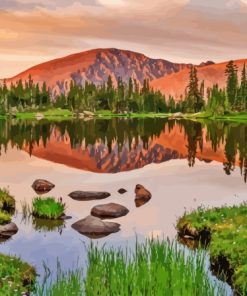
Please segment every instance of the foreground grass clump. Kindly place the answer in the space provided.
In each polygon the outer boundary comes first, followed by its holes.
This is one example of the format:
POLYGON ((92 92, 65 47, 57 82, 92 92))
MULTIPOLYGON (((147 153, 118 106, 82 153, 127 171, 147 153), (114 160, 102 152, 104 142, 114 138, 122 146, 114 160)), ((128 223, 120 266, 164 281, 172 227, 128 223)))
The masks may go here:
POLYGON ((27 295, 28 291, 32 290, 33 284, 35 280, 36 274, 35 269, 27 263, 23 262, 17 257, 12 257, 0 254, 0 296, 7 295, 27 295))
POLYGON ((42 197, 35 197, 32 203, 32 213, 35 217, 53 219, 57 219, 61 217, 64 213, 65 209, 65 204, 60 201, 56 201, 54 197, 40 198, 42 197))
POLYGON ((182 218, 179 219, 177 226, 179 232, 183 234, 186 230, 189 232, 193 232, 200 236, 200 233, 206 229, 210 234, 210 238, 209 249, 213 266, 221 272, 224 266, 226 267, 224 273, 218 276, 224 277, 230 282, 235 290, 240 292, 243 295, 247 295, 247 249, 246 245, 247 239, 247 202, 238 206, 227 207, 208 209, 199 208, 199 209, 189 214, 185 214, 182 218), (224 265, 222 268, 219 266, 221 261, 224 265))
POLYGON ((69 295, 74 296, 80 296, 85 295, 83 285, 83 280, 82 273, 81 269, 77 268, 75 270, 63 271, 62 270, 60 265, 58 261, 57 270, 57 272, 55 281, 50 281, 47 283, 49 276, 50 272, 48 267, 46 266, 45 265, 46 273, 45 278, 42 284, 37 284, 35 290, 35 296, 65 296, 69 295))
POLYGON ((137 245, 134 253, 128 250, 116 249, 107 250, 91 246, 88 257, 89 258, 87 274, 84 282, 86 295, 103 295, 101 296, 116 295, 124 296, 131 295, 135 296, 144 295, 186 295, 197 295, 203 296, 226 295, 222 286, 209 278, 205 266, 205 253, 200 251, 198 252, 190 252, 183 249, 179 245, 170 243, 165 241, 161 242, 151 240, 142 245, 137 245))
POLYGON ((7 211, 14 211, 15 207, 15 200, 13 196, 9 193, 8 189, 5 188, 1 189, 0 187, 0 210, 7 211))

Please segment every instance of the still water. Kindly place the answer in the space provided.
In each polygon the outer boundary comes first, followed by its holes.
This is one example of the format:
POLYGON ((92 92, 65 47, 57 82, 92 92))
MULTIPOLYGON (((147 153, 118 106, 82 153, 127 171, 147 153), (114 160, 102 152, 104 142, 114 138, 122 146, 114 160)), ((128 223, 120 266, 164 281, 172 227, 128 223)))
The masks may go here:
POLYGON ((137 237, 140 242, 151 236, 176 238, 175 222, 177 218, 186 211, 201 206, 216 206, 238 203, 246 199, 247 157, 247 125, 243 124, 212 121, 200 122, 182 120, 178 121, 163 119, 116 119, 101 119, 85 121, 73 120, 54 122, 44 120, 38 121, 0 121, 0 143, 1 147, 0 164, 0 187, 8 187, 17 200, 17 212, 13 218, 19 229, 18 233, 9 240, 0 243, 0 252, 17 255, 36 266, 39 273, 43 274, 43 264, 46 263, 54 272, 58 258, 63 268, 71 268, 80 262, 85 265, 86 247, 91 240, 70 228, 72 223, 87 216, 94 205, 110 202, 117 202, 127 207, 130 211, 127 216, 115 220, 121 224, 121 231, 101 239, 94 241, 100 245, 117 246, 133 246, 137 237), (71 220, 50 223, 44 220, 23 218, 21 205, 24 201, 31 205, 31 201, 35 194, 31 187, 32 182, 39 178, 45 178, 57 185, 49 194, 58 198, 62 197, 67 206, 66 214, 72 216, 71 220), (92 190, 107 191, 112 194, 107 200, 97 201, 79 202, 71 199, 68 195, 73 190, 92 190), (138 183, 142 184, 152 192, 152 199, 140 208, 136 208, 134 201, 134 188, 138 183), (121 196, 117 191, 122 187, 128 191, 121 196))

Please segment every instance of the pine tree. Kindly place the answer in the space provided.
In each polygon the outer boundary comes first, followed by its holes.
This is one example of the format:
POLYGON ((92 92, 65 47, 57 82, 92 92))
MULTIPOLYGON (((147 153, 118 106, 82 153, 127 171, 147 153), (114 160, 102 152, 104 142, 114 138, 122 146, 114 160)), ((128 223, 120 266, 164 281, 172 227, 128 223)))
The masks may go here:
POLYGON ((241 97, 242 109, 245 110, 247 109, 247 81, 246 72, 246 68, 245 64, 244 64, 241 77, 240 95, 241 97))
POLYGON ((226 87, 227 92, 227 96, 230 106, 230 107, 235 108, 237 96, 238 86, 237 70, 238 71, 237 67, 232 60, 227 65, 226 67, 225 74, 227 78, 227 89, 226 87))
POLYGON ((130 99, 133 93, 133 83, 132 78, 129 78, 128 91, 128 98, 130 99))
POLYGON ((187 95, 186 102, 187 112, 197 112, 201 111, 201 110, 204 105, 204 101, 201 95, 199 90, 198 83, 197 71, 196 67, 192 66, 191 66, 190 70, 190 74, 189 83, 187 87, 188 90, 187 95))

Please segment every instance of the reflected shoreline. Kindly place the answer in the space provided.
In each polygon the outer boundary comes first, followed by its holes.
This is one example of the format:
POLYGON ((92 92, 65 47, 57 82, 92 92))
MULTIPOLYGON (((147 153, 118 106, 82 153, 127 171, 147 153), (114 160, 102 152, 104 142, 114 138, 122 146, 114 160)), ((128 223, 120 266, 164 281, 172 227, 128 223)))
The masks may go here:
POLYGON ((246 183, 247 177, 247 125, 215 121, 200 122, 185 120, 176 121, 159 118, 129 119, 114 118, 109 120, 101 119, 95 119, 87 122, 80 120, 70 120, 59 122, 53 122, 45 120, 38 121, 22 120, 0 121, 0 137, 1 153, 8 153, 8 145, 24 150, 32 156, 84 170, 99 173, 114 173, 141 168, 151 163, 160 163, 175 159, 187 159, 190 167, 194 167, 196 159, 209 163, 213 161, 222 162, 224 172, 229 176, 237 166, 246 183))

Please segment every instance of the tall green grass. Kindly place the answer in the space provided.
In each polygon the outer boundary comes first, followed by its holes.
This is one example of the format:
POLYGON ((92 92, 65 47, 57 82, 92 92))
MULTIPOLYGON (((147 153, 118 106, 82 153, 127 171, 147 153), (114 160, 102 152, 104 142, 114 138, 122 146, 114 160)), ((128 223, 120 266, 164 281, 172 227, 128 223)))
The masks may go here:
POLYGON ((58 268, 57 277, 54 282, 50 281, 48 285, 46 281, 42 284, 37 286, 35 295, 42 296, 62 296, 73 295, 80 296, 84 295, 89 296, 94 296, 98 295, 103 296, 164 296, 223 296, 227 295, 225 288, 222 283, 213 280, 209 275, 206 266, 204 251, 190 251, 182 247, 176 243, 171 243, 167 241, 157 241, 151 240, 143 244, 136 244, 135 251, 121 248, 117 249, 113 248, 109 249, 101 248, 92 244, 88 250, 88 264, 85 277, 83 277, 82 269, 76 268, 74 271, 62 272, 60 267, 58 268))
POLYGON ((57 266, 56 278, 54 282, 50 279, 51 273, 48 267, 44 265, 45 272, 45 276, 42 284, 37 284, 34 296, 68 296, 66 295, 73 296, 80 296, 85 295, 84 292, 83 285, 82 270, 78 268, 72 270, 66 271, 62 271, 60 263, 58 261, 57 266))
POLYGON ((227 295, 221 284, 215 282, 211 280, 205 267, 205 253, 200 251, 190 252, 177 244, 164 241, 159 241, 151 240, 141 245, 137 244, 135 252, 121 249, 116 250, 114 249, 108 250, 102 249, 92 246, 89 251, 89 260, 87 274, 85 280, 85 291, 86 295, 99 295, 106 296, 115 295, 124 296, 131 295, 135 296, 146 295, 172 295, 176 296, 187 295, 214 296, 227 295))

